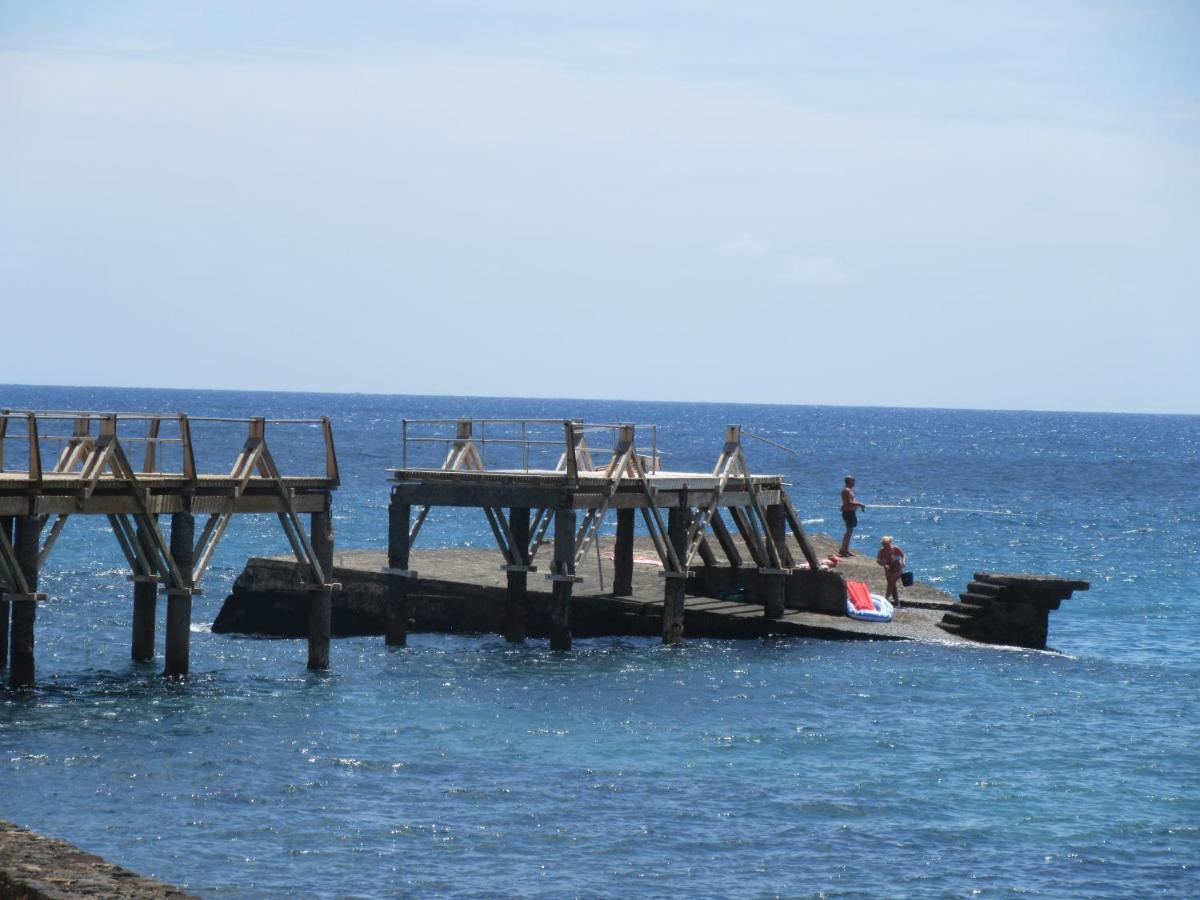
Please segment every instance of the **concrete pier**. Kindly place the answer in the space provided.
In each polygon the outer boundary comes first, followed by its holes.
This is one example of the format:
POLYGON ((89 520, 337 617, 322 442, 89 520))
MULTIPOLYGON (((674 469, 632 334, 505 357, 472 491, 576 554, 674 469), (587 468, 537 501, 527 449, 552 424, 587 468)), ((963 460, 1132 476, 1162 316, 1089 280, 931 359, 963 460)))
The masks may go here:
MULTIPOLYGON (((882 569, 858 557, 831 571, 796 571, 786 577, 785 612, 778 620, 764 617, 763 578, 755 569, 698 571, 684 583, 683 636, 687 638, 746 639, 772 635, 805 638, 872 640, 914 640, 968 646, 975 642, 939 629, 938 622, 957 605, 953 597, 925 584, 901 589, 902 603, 892 623, 862 622, 846 617, 843 573, 867 581, 877 593, 883 590, 882 569), (723 600, 717 594, 731 594, 736 587, 743 590, 723 600)), ((508 587, 506 573, 496 565, 494 553, 477 549, 412 550, 411 563, 420 574, 411 580, 410 627, 416 633, 429 632, 503 635, 507 624, 508 587)), ((628 635, 662 639, 665 584, 661 567, 644 561, 634 565, 631 595, 619 597, 601 590, 595 561, 577 569, 572 591, 569 625, 573 639, 628 635)), ((213 632, 304 638, 302 611, 307 601, 295 563, 283 558, 250 560, 213 624, 213 632)), ((334 636, 383 635, 389 601, 389 576, 383 570, 384 552, 352 550, 335 553, 334 576, 343 586, 334 599, 332 627, 334 636)), ((548 640, 555 629, 553 582, 533 578, 526 600, 527 637, 548 640)), ((816 550, 826 556, 837 547, 832 539, 820 534, 809 536, 816 550)), ((640 537, 634 543, 635 558, 646 560, 654 551, 648 538, 640 537)), ((600 538, 600 554, 606 565, 614 558, 615 543, 611 537, 600 538)))

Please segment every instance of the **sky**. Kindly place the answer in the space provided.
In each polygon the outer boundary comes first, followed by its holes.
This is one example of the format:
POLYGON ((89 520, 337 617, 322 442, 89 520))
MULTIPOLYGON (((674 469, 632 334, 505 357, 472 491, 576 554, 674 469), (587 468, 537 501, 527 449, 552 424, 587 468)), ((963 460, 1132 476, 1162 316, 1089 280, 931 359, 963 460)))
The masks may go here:
POLYGON ((0 2, 0 383, 1007 409, 1200 413, 1200 2, 791 2, 448 0, 437 2, 0 2))

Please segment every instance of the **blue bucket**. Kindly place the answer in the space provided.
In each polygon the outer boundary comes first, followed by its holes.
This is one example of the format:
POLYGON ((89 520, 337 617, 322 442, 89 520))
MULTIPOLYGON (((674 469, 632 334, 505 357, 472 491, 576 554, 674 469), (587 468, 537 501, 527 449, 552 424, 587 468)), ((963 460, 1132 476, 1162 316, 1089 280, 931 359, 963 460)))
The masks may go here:
POLYGON ((904 571, 901 576, 901 581, 904 586, 911 587, 914 582, 914 574, 910 571, 904 571))

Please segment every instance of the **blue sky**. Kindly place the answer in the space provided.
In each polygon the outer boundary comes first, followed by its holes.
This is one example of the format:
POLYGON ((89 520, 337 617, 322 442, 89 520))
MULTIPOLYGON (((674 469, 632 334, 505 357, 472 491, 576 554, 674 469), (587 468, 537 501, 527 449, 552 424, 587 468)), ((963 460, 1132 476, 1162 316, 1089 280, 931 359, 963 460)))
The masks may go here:
POLYGON ((442 2, 438 3, 0 2, 0 382, 1200 413, 1200 52, 1200 3, 442 2))

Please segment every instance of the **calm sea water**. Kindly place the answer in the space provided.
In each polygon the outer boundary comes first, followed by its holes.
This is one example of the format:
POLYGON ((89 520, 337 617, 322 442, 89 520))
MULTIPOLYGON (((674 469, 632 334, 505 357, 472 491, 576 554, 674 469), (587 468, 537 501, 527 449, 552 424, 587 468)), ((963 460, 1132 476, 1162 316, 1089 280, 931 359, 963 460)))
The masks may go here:
MULTIPOLYGON (((866 503, 979 510, 868 509, 856 543, 867 551, 889 532, 906 548, 918 576, 957 594, 976 569, 1042 571, 1092 582, 1050 619, 1055 654, 878 642, 694 641, 667 650, 651 639, 584 640, 559 656, 537 641, 515 649, 495 637, 414 636, 402 651, 371 638, 336 640, 330 673, 308 674, 304 643, 214 636, 207 629, 246 556, 288 549, 274 519, 251 517, 233 524, 196 601, 191 679, 180 685, 129 661, 130 590, 116 543, 99 523, 71 519, 43 574, 48 601, 38 609, 38 688, 0 694, 0 815, 207 896, 584 895, 1193 896, 1200 892, 1200 756, 1195 693, 1199 684, 1200 417, 1185 417, 17 387, 0 387, 0 406, 334 418, 344 485, 334 499, 340 547, 386 546, 386 466, 399 464, 400 417, 582 417, 591 421, 656 422, 670 468, 709 468, 720 449, 723 425, 736 422, 797 452, 749 443, 754 467, 788 474, 795 504, 814 530, 838 531, 837 496, 843 474, 853 473, 866 503)), ((431 518, 419 546, 486 544, 487 522, 478 514, 431 518)), ((272 444, 285 466, 319 466, 315 433, 272 444)))

